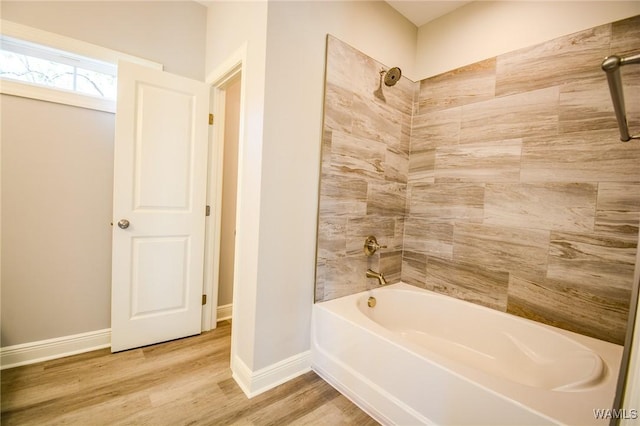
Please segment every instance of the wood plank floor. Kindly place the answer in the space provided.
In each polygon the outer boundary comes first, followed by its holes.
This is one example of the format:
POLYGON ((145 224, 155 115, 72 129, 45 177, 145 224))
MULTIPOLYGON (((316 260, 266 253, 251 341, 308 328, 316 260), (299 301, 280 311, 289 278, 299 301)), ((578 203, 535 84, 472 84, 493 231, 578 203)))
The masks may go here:
POLYGON ((14 425, 74 424, 82 425, 232 425, 378 425, 371 418, 314 373, 310 372, 249 400, 245 396, 232 378, 229 366, 231 326, 229 322, 222 322, 217 329, 197 336, 115 354, 106 349, 7 370, 1 372, 1 425, 14 425))

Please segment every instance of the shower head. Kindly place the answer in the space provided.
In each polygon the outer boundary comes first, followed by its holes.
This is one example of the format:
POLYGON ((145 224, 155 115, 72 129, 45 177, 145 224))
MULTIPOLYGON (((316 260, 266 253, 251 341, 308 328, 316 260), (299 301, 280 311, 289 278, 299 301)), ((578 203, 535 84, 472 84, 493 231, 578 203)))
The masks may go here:
POLYGON ((384 81, 385 85, 389 87, 394 86, 398 81, 401 77, 401 71, 399 67, 394 67, 386 71, 383 69, 380 70, 380 81, 378 89, 374 91, 374 95, 379 99, 384 102, 386 102, 382 88, 382 82, 384 81))
POLYGON ((401 69, 397 67, 393 67, 387 71, 384 78, 384 82, 386 86, 394 86, 400 79, 402 74, 401 69))

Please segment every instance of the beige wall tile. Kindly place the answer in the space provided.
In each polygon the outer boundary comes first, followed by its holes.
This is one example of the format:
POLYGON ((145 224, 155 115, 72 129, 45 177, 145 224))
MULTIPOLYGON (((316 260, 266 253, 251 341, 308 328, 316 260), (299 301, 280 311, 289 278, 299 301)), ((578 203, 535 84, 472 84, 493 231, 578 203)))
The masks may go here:
POLYGON ((467 263, 518 274, 525 277, 544 277, 547 269, 547 255, 549 244, 549 231, 467 223, 456 223, 454 230, 454 261, 467 263))
POLYGON ((495 82, 496 58, 492 58, 479 62, 421 81, 418 102, 419 113, 450 108, 493 98, 495 94, 495 82))
POLYGON ((518 182, 520 177, 521 139, 495 141, 437 147, 435 154, 435 183, 454 182, 518 182))
POLYGON ((354 177, 361 177, 367 179, 379 179, 384 177, 384 162, 387 149, 385 143, 376 141, 359 138, 352 135, 337 131, 333 131, 331 154, 331 173, 354 177))
POLYGON ((638 40, 640 40, 640 15, 626 19, 611 24, 611 37, 610 54, 615 54, 624 55, 636 53, 638 52, 638 40))
POLYGON ((448 146, 458 143, 462 108, 453 108, 442 111, 436 111, 421 115, 414 116, 411 137, 411 145, 409 161, 409 170, 408 181, 425 183, 434 182, 435 178, 435 148, 439 146, 448 146))
MULTIPOLYGON (((390 106, 394 111, 398 111, 402 114, 411 116, 413 112, 414 97, 419 89, 420 83, 412 81, 403 76, 394 86, 388 87, 383 82, 382 89, 386 100, 386 104, 390 106)), ((378 70, 378 76, 381 69, 387 70, 392 67, 380 64, 378 70)), ((376 90, 379 86, 379 81, 375 88, 376 90)))
POLYGON ((330 171, 331 160, 332 138, 332 132, 329 128, 325 127, 323 129, 321 147, 321 174, 325 173, 330 171))
POLYGON ((611 37, 610 25, 603 25, 543 43, 502 55, 497 58, 496 75, 496 96, 525 92, 546 87, 561 85, 566 82, 591 76, 600 72, 597 66, 607 54, 611 37))
POLYGON ((453 259, 453 223, 449 222, 434 222, 433 220, 410 216, 405 220, 404 247, 406 251, 426 254, 430 256, 445 259, 453 259))
POLYGON ((440 146, 450 146, 458 143, 459 139, 462 114, 462 108, 458 107, 445 110, 428 112, 423 114, 417 114, 413 117, 413 121, 411 139, 411 154, 440 146))
POLYGON ((388 181, 394 181, 400 183, 407 183, 409 171, 409 156, 408 152, 400 152, 390 148, 388 148, 385 154, 384 167, 384 178, 388 181))
POLYGON ((384 251, 380 253, 379 272, 383 273, 383 274, 388 284, 399 282, 401 278, 402 262, 402 250, 398 251, 394 251, 392 252, 384 251))
POLYGON ((332 36, 330 34, 327 39, 326 81, 332 84, 343 88, 360 96, 373 98, 373 92, 378 86, 380 64, 371 58, 332 36))
POLYGON ((435 182, 435 149, 426 149, 419 151, 413 151, 409 158, 408 171, 409 169, 408 178, 408 182, 413 183, 419 182, 422 183, 431 183, 435 182))
POLYGON ((370 215, 396 216, 403 217, 406 212, 405 203, 406 205, 406 184, 389 182, 383 183, 373 182, 369 184, 367 198, 367 214, 370 215))
POLYGON ((604 233, 614 233, 620 236, 626 236, 633 241, 637 241, 640 218, 640 182, 601 182, 598 186, 598 199, 595 226, 596 231, 604 233))
POLYGON ((317 254, 318 258, 323 260, 343 257, 346 255, 347 239, 347 217, 341 216, 335 217, 321 217, 318 226, 318 237, 317 254))
POLYGON ((401 280, 406 283, 419 287, 424 288, 426 279, 427 255, 420 253, 413 252, 404 250, 403 254, 402 263, 401 280))
POLYGON ((613 129, 562 134, 555 137, 542 136, 538 137, 524 138, 522 150, 521 182, 584 182, 617 181, 621 182, 640 181, 640 149, 638 144, 620 142, 617 130, 613 129))
POLYGON ((636 243, 638 240, 640 213, 632 211, 623 211, 607 210, 605 211, 597 211, 595 227, 594 230, 599 233, 604 234, 616 234, 619 238, 623 238, 636 243))
POLYGON ((622 289, 630 291, 632 287, 637 243, 624 238, 608 235, 592 233, 572 233, 552 232, 550 238, 549 255, 547 277, 558 281, 592 287, 604 286, 609 289, 622 289))
POLYGON ((486 269, 475 263, 471 264, 428 257, 425 288, 454 297, 502 311, 506 311, 507 303, 507 289, 509 281, 509 273, 503 271, 486 269))
POLYGON ((355 95, 353 101, 352 110, 353 124, 352 131, 353 135, 366 139, 374 141, 382 142, 394 148, 399 150, 402 132, 403 114, 377 99, 372 100, 355 95))
POLYGON ((326 260, 324 270, 324 287, 323 292, 325 301, 366 290, 368 287, 367 279, 365 274, 368 267, 368 259, 363 256, 349 256, 345 258, 326 260))
MULTIPOLYGON (((377 61, 329 34, 327 41, 326 82, 339 86, 373 103, 379 101, 373 94, 378 88, 380 84, 380 73, 382 69, 387 70, 393 66, 383 64, 377 61)), ((393 87, 388 87, 382 84, 382 88, 387 104, 395 111, 411 114, 413 95, 419 83, 415 83, 403 76, 393 87)))
POLYGON ((432 219, 440 221, 461 220, 476 222, 481 222, 483 217, 484 197, 484 185, 472 183, 430 184, 417 183, 409 185, 409 215, 432 219))
POLYGON ((331 83, 327 82, 325 86, 324 126, 326 129, 337 130, 350 134, 352 130, 352 125, 353 117, 352 110, 354 93, 331 83))
POLYGON ((486 184, 485 189, 484 223, 504 226, 554 230, 577 231, 592 231, 594 228, 597 188, 595 184, 579 183, 544 183, 540 184, 486 184))
POLYGON ((365 180, 356 178, 347 178, 340 176, 325 174, 322 178, 320 189, 320 195, 321 201, 319 207, 320 217, 346 215, 352 215, 363 216, 366 214, 367 202, 367 191, 368 185, 365 180))
POLYGON ((399 146, 395 148, 400 152, 408 156, 410 152, 410 148, 412 127, 413 117, 411 113, 401 115, 402 119, 401 134, 399 144, 399 146))
POLYGON ((592 288, 585 288, 575 284, 559 282, 551 280, 531 281, 515 276, 511 276, 508 291, 507 312, 527 318, 586 335, 618 344, 624 344, 629 298, 622 295, 612 298, 604 297, 592 288))
POLYGON ((605 73, 602 72, 594 77, 571 81, 560 87, 559 110, 559 133, 582 132, 589 130, 618 129, 605 73))
POLYGON ((559 87, 555 86, 492 99, 485 101, 463 106, 460 133, 460 143, 468 143, 492 140, 554 135, 558 128, 558 115, 557 108, 559 96, 559 87))

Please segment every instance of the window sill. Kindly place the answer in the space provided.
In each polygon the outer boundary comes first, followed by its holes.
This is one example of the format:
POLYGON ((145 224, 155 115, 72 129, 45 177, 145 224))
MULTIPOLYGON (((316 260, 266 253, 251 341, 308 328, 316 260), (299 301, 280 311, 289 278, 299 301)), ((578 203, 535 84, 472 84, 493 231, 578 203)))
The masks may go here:
POLYGON ((0 79, 0 93, 3 94, 15 96, 68 105, 112 113, 116 112, 116 101, 94 97, 60 89, 53 89, 23 82, 5 79, 0 79))

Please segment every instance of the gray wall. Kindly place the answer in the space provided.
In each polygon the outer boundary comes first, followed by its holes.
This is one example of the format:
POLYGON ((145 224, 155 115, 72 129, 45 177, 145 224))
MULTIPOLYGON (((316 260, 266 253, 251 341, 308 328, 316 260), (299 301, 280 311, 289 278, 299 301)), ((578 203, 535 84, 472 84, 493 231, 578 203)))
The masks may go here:
MULTIPOLYGON (((359 244, 372 230, 394 249, 398 250, 393 226, 385 225, 387 211, 407 212, 395 218, 395 230, 403 223, 401 281, 616 343, 623 343, 637 248, 640 213, 640 146, 620 142, 604 73, 599 66, 604 56, 615 53, 624 54, 636 50, 640 16, 611 24, 607 24, 495 57, 421 81, 406 98, 414 100, 406 189, 384 194, 374 193, 382 180, 387 186, 399 163, 393 160, 394 139, 378 141, 399 121, 388 108, 370 94, 377 84, 370 82, 366 106, 357 106, 361 98, 340 81, 349 81, 350 76, 375 73, 370 58, 339 43, 328 53, 316 292, 316 300, 325 300, 362 290, 369 284, 363 281, 367 263, 359 244), (392 122, 367 137, 346 137, 344 133, 357 131, 363 121, 370 127, 387 120, 392 122), (343 179, 331 179, 338 171, 343 179)), ((639 70, 624 69, 629 122, 640 122, 639 70)), ((397 266, 380 262, 379 268, 397 281, 397 266)), ((390 94, 399 91, 394 87, 384 91, 390 94)))
POLYGON ((238 196, 237 253, 243 264, 236 272, 234 294, 234 359, 231 364, 256 371, 300 355, 306 356, 310 346, 310 326, 315 265, 317 205, 326 34, 331 33, 375 53, 377 57, 396 63, 412 63, 415 51, 416 28, 384 2, 321 2, 212 2, 210 6, 207 45, 207 71, 214 72, 246 42, 243 95, 245 111, 241 136, 239 191, 238 196))
POLYGON ((186 1, 75 1, 67 2, 45 1, 1 1, 0 6, 0 14, 3 19, 95 44, 154 61, 163 64, 165 71, 200 80, 204 80, 205 64, 206 8, 201 4, 188 0, 186 1))
MULTIPOLYGON (((2 208, 1 347, 101 329, 110 328, 111 234, 114 114, 4 95, 0 99, 2 110, 1 122, 2 154, 2 208)), ((206 21, 206 7, 194 2, 3 2, 0 10, 3 19, 71 37, 162 63, 166 71, 201 80, 204 76, 206 21)))

